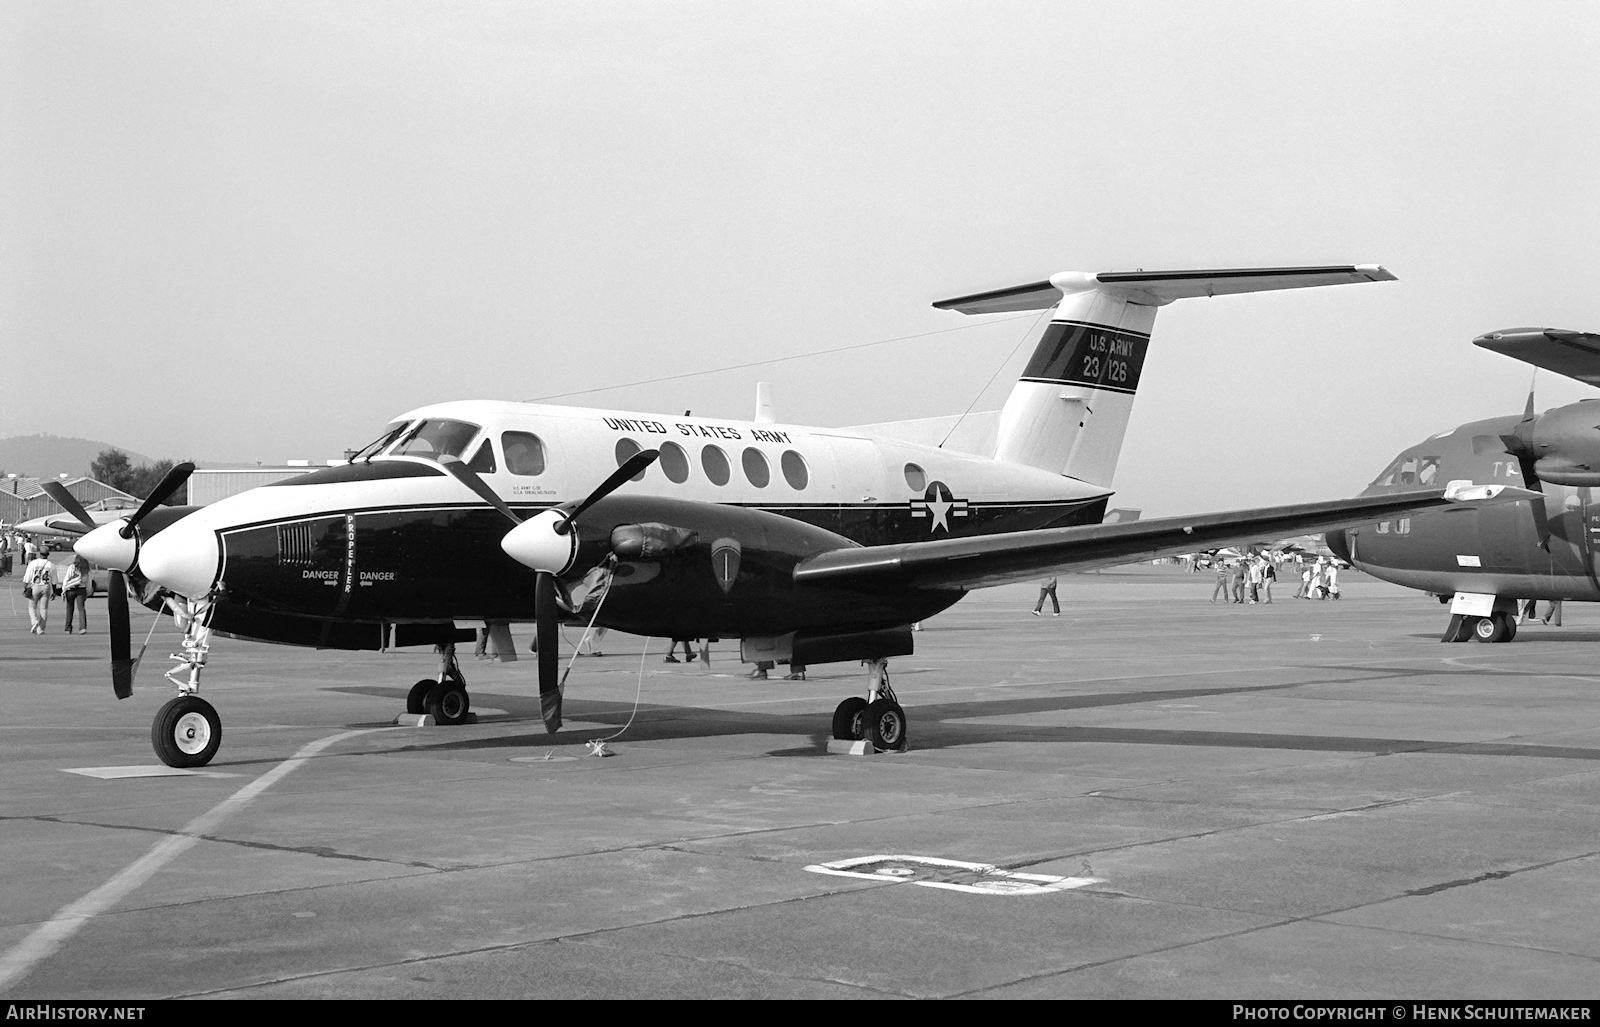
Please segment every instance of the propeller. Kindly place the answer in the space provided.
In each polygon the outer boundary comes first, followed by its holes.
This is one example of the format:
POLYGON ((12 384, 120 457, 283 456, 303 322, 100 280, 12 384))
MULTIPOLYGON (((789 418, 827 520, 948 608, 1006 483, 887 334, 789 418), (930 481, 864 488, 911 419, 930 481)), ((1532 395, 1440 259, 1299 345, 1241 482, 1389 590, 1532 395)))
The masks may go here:
POLYGON ((49 496, 86 526, 86 535, 73 547, 79 554, 110 571, 107 598, 107 611, 113 690, 119 700, 131 696, 136 663, 131 654, 130 613, 128 602, 128 578, 132 578, 142 594, 145 584, 137 570, 139 540, 136 531, 139 522, 178 490, 195 470, 194 464, 185 461, 171 468, 135 513, 118 524, 97 525, 80 503, 58 482, 46 482, 42 486, 49 496))
POLYGON ((513 558, 535 570, 535 622, 541 715, 548 732, 555 733, 562 727, 558 640, 560 607, 558 602, 557 577, 570 569, 577 556, 578 535, 573 529, 578 516, 657 460, 660 451, 650 450, 634 454, 581 502, 561 504, 525 519, 517 515, 474 470, 454 456, 442 456, 439 462, 445 470, 515 525, 502 541, 502 548, 513 558))
POLYGON ((1541 494, 1530 503, 1540 548, 1547 550, 1551 532, 1542 483, 1536 469, 1538 457, 1534 444, 1533 431, 1537 418, 1534 411, 1534 393, 1530 390, 1523 418, 1509 434, 1499 436, 1507 453, 1517 458, 1526 488, 1541 494))

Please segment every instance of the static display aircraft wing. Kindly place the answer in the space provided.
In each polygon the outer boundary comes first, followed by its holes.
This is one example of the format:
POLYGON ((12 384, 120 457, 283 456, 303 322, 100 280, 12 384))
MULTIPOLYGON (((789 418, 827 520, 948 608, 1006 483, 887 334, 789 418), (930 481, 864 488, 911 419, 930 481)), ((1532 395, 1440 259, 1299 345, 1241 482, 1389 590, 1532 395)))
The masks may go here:
MULTIPOLYGON (((17 530, 27 534, 80 538, 93 528, 70 513, 55 513, 22 522, 15 526, 17 530)), ((88 511, 94 526, 112 522, 128 515, 129 510, 88 511)))
POLYGON ((1488 333, 1473 340, 1475 346, 1506 355, 1539 368, 1548 370, 1587 384, 1600 386, 1600 334, 1545 328, 1515 328, 1488 333))
POLYGON ((1046 571, 1077 571, 1196 551, 1243 539, 1339 529, 1460 504, 1476 506, 1530 499, 1538 493, 1510 486, 1466 484, 1447 488, 1184 517, 1081 526, 881 546, 841 549, 814 556, 795 567, 794 580, 802 584, 931 588, 975 588, 1029 580, 1046 571))

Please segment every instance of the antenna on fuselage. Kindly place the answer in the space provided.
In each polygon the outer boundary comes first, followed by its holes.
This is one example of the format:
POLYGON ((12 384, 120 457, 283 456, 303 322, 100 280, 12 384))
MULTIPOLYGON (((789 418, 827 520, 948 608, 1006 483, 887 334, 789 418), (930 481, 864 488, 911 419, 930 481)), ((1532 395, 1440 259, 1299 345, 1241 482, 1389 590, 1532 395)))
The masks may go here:
POLYGON ((756 398, 755 413, 753 419, 754 423, 774 423, 775 419, 769 382, 758 382, 756 388, 756 398))

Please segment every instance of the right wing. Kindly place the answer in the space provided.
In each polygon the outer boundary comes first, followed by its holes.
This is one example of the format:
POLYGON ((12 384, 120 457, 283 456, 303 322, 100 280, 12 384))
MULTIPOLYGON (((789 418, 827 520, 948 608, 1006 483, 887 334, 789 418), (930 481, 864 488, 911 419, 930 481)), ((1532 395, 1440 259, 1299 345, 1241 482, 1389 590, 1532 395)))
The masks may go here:
POLYGON ((1545 328, 1517 328, 1488 333, 1473 340, 1475 346, 1506 355, 1539 368, 1549 370, 1590 385, 1600 385, 1600 334, 1545 328))
POLYGON ((1475 506, 1531 499, 1539 494, 1512 486, 1459 483, 1446 488, 1194 516, 1120 522, 867 547, 841 548, 809 558, 794 567, 793 579, 800 584, 968 589, 1031 580, 1046 572, 1077 571, 1209 549, 1237 540, 1290 535, 1352 527, 1411 513, 1465 505, 1475 506))

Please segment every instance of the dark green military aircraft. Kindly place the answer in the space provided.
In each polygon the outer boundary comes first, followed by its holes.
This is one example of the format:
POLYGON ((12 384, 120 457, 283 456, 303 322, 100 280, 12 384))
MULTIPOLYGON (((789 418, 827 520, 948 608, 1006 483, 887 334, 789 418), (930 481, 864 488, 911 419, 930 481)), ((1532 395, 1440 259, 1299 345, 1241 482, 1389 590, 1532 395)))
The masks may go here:
MULTIPOLYGON (((1541 493, 1541 498, 1479 509, 1465 508, 1400 517, 1371 525, 1327 533, 1328 546, 1337 556, 1382 579, 1429 592, 1450 603, 1451 615, 1442 641, 1510 642, 1516 632, 1516 604, 1524 599, 1600 601, 1600 500, 1592 491, 1600 482, 1600 397, 1535 414, 1531 393, 1525 413, 1470 422, 1405 449, 1361 495, 1374 496, 1460 481, 1521 484, 1541 493)), ((1482 335, 1473 344, 1592 385, 1600 385, 1600 335, 1544 328, 1516 328, 1482 335)))

